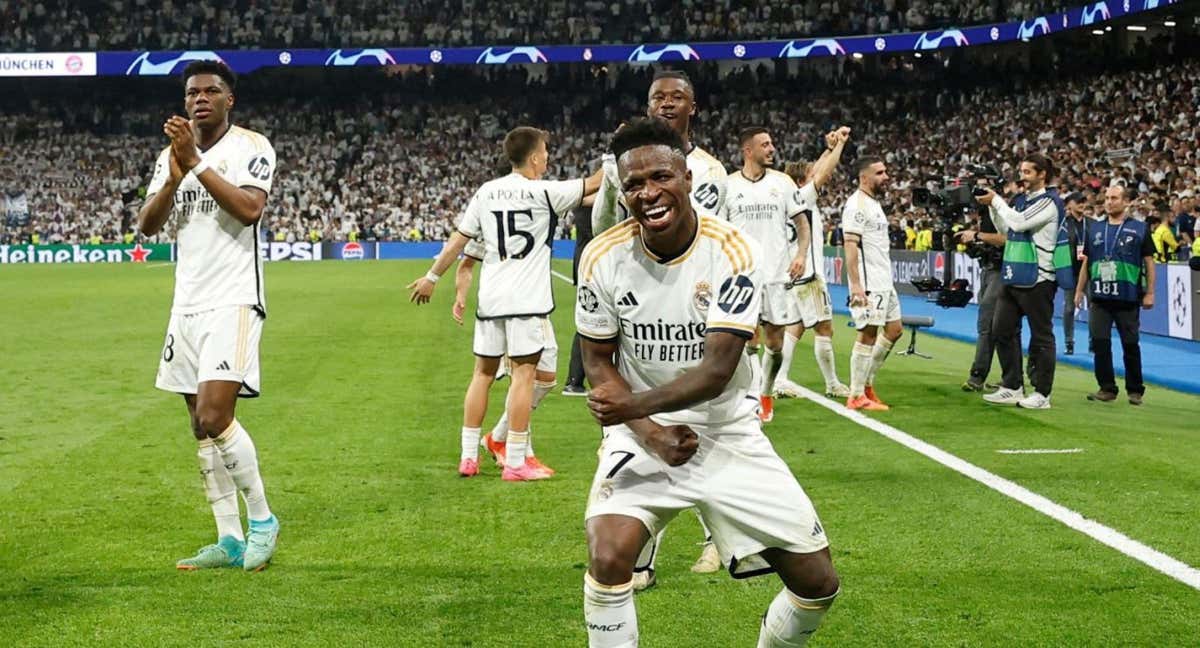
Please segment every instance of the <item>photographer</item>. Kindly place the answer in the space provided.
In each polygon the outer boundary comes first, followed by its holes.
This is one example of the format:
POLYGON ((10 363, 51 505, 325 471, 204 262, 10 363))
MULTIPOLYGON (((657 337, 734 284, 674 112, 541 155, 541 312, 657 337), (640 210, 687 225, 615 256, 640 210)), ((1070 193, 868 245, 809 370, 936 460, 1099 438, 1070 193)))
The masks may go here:
POLYGON ((1049 409, 1056 361, 1053 313, 1057 284, 1054 254, 1065 209, 1056 191, 1047 189, 1048 180, 1054 175, 1052 162, 1042 154, 1030 154, 1020 163, 1020 175, 1026 192, 1015 196, 1012 208, 991 189, 977 189, 977 202, 987 206, 998 231, 1004 231, 1006 240, 1001 269, 1002 289, 996 304, 992 332, 1002 371, 1002 387, 995 392, 984 396, 986 402, 1032 409, 1049 409), (1035 366, 1033 379, 1035 392, 1024 396, 1020 342, 1015 336, 1023 316, 1028 319, 1031 333, 1030 356, 1035 366))
MULTIPOLYGON (((1070 248, 1074 275, 1079 277, 1086 239, 1084 235, 1086 222, 1084 196, 1078 192, 1073 192, 1065 198, 1066 211, 1068 216, 1064 221, 1064 228, 1066 232, 1070 248)), ((1064 291, 1063 328, 1066 355, 1074 355, 1074 346, 1075 315, 1076 309, 1074 296, 1075 286, 1061 286, 1064 291)))
POLYGON ((962 386, 963 391, 983 391, 990 371, 995 346, 992 330, 996 304, 1004 286, 999 280, 1003 248, 1006 242, 1005 236, 997 232, 985 208, 980 207, 979 230, 965 230, 956 235, 959 241, 967 246, 967 254, 978 261, 980 268, 980 278, 977 290, 978 302, 976 351, 968 379, 962 386))

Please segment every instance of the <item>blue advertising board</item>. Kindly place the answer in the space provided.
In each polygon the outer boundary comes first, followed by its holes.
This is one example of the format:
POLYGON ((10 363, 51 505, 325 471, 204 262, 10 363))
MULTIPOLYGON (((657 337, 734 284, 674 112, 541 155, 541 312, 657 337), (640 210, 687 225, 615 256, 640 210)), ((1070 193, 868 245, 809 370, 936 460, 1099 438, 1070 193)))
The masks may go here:
POLYGON ((1093 2, 1064 11, 1017 22, 907 33, 763 41, 632 44, 485 46, 445 48, 408 48, 223 50, 98 52, 96 74, 118 76, 159 76, 179 73, 191 60, 221 59, 241 74, 269 67, 339 67, 405 65, 488 65, 522 63, 642 63, 729 60, 809 58, 861 54, 916 52, 1031 40, 1067 30, 1097 26, 1119 18, 1176 4, 1180 0, 1108 0, 1093 2))

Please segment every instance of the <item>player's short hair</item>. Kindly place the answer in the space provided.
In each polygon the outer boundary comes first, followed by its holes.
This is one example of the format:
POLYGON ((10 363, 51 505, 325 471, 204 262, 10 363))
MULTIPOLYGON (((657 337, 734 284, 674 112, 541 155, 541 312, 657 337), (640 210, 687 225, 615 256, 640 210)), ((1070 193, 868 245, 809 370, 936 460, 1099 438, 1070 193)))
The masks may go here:
POLYGON ((666 146, 678 152, 682 157, 686 157, 686 150, 681 136, 664 121, 654 118, 640 118, 630 122, 616 132, 610 145, 611 152, 618 159, 627 152, 633 149, 645 146, 666 146))
POLYGON ((659 70, 653 75, 651 83, 664 79, 675 79, 683 81, 695 97, 695 86, 686 72, 679 70, 659 70))
POLYGON ((181 78, 182 84, 186 87, 188 80, 193 76, 201 74, 212 74, 217 76, 223 80, 231 92, 234 90, 237 82, 237 75, 227 64, 219 60, 196 60, 191 62, 185 67, 181 78))
POLYGON ((784 167, 784 173, 793 179, 797 184, 801 184, 807 175, 807 163, 794 161, 792 162, 787 162, 784 167))
POLYGON ((866 155, 859 158, 858 159, 855 164, 856 175, 861 175, 861 173, 871 166, 878 163, 883 163, 884 161, 882 157, 875 155, 866 155))
POLYGON ((1137 196, 1137 192, 1134 188, 1123 185, 1113 185, 1105 189, 1106 194, 1109 189, 1116 188, 1120 189, 1120 194, 1123 200, 1127 202, 1133 202, 1137 196))
POLYGON ((1037 172, 1045 172, 1047 181, 1056 176, 1056 169, 1052 161, 1048 156, 1038 153, 1032 153, 1024 157, 1022 161, 1031 163, 1037 172))
POLYGON ((765 127, 759 126, 753 126, 742 129, 739 133, 739 146, 743 147, 756 136, 760 134, 769 134, 769 131, 765 127))
POLYGON ((510 163, 514 166, 519 166, 525 163, 541 142, 548 141, 549 136, 546 131, 532 127, 522 126, 512 129, 504 138, 503 147, 505 155, 510 163))

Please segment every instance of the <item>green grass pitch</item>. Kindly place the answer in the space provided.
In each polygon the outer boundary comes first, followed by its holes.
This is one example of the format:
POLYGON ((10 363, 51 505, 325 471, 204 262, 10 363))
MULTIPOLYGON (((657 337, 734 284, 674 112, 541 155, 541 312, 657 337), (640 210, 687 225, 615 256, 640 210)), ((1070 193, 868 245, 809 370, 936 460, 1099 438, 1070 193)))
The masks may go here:
MULTIPOLYGON (((283 524, 279 552, 271 568, 257 575, 231 570, 177 574, 173 562, 214 539, 214 525, 200 486, 183 400, 152 388, 171 298, 172 269, 161 266, 15 266, 0 272, 0 645, 237 646, 585 646, 581 594, 586 558, 582 517, 599 437, 582 400, 551 395, 533 417, 538 456, 560 472, 549 482, 507 485, 490 463, 475 480, 456 477, 461 401, 471 367, 470 328, 450 320, 451 281, 442 283, 430 307, 411 306, 403 286, 426 270, 427 261, 271 264, 266 271, 270 315, 262 344, 263 398, 242 402, 238 416, 256 440, 270 503, 283 524)), ((783 400, 767 433, 815 502, 831 540, 844 590, 812 646, 1195 646, 1200 640, 1200 593, 1067 527, 810 402, 783 400)), ((967 345, 925 337, 921 344, 934 360, 893 356, 880 374, 878 391, 895 409, 876 417, 1194 566, 1200 564, 1200 398, 1151 387, 1145 408, 1085 402, 1092 375, 1060 365, 1051 412, 993 409, 959 390, 972 351, 967 345), (1078 448, 1085 452, 1066 455, 1002 455, 998 448, 1078 448)), ((773 577, 741 581, 689 573, 699 531, 693 516, 683 515, 671 526, 659 564, 660 586, 637 598, 644 646, 753 646, 761 613, 780 585, 773 577)), ((565 373, 572 318, 572 288, 556 279, 560 380, 565 373)), ((816 373, 808 338, 799 347, 791 378, 812 386, 816 373)), ((840 320, 835 335, 840 373, 846 378, 851 335, 840 320)), ((486 425, 492 425, 504 401, 497 386, 486 425)))

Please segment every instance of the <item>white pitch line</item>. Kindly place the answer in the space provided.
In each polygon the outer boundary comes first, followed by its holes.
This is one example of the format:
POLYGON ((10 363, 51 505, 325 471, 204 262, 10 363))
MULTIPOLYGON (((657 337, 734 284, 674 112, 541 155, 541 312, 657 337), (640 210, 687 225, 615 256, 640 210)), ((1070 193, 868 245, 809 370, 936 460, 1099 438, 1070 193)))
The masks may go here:
POLYGON ((552 269, 551 274, 569 284, 574 285, 574 283, 570 277, 556 271, 552 269))
POLYGON ((1084 450, 1080 448, 1070 448, 1068 449, 1007 449, 997 450, 996 452, 1002 454, 1014 455, 1029 454, 1037 455, 1044 454, 1071 454, 1082 453, 1084 450))
POLYGON ((851 410, 804 387, 800 387, 801 394, 815 403, 993 489, 1154 569, 1200 591, 1200 570, 1128 537, 1120 532, 1097 522, 1012 482, 886 424, 851 410))

